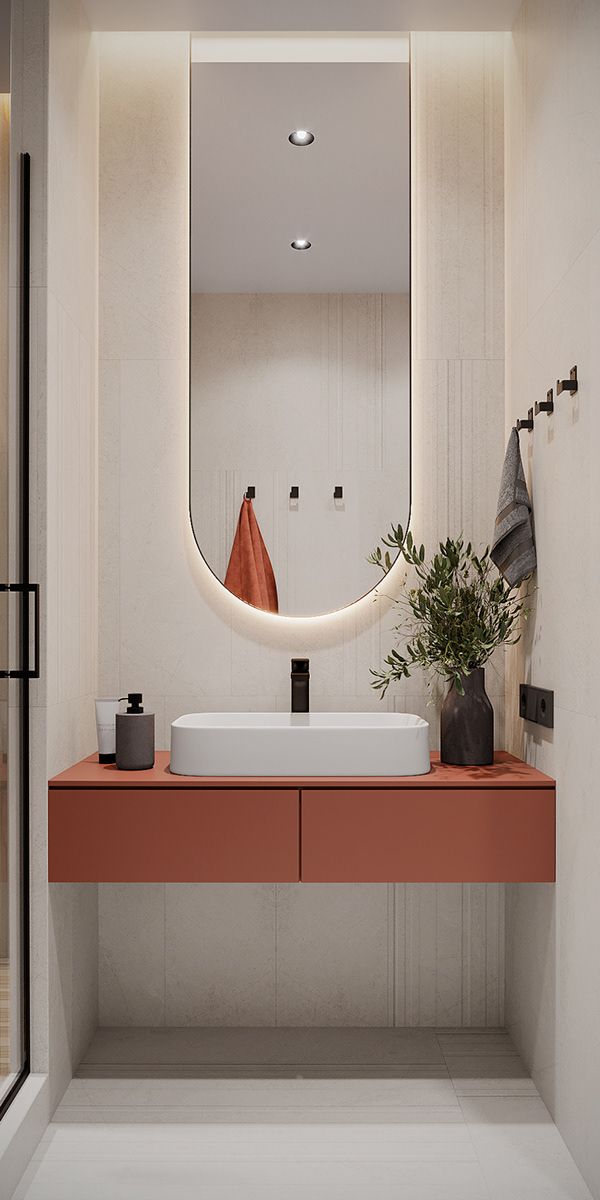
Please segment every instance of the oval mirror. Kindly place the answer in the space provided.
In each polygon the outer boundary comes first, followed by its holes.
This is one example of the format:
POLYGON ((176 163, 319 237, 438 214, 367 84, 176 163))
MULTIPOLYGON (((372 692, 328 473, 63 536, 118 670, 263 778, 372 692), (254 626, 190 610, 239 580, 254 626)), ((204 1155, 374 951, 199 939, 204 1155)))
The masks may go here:
POLYGON ((317 615, 346 607, 376 586, 381 576, 366 559, 392 523, 407 526, 410 507, 410 182, 409 65, 407 61, 193 62, 191 100, 190 513, 197 545, 210 568, 226 587, 248 603, 286 615, 317 615))

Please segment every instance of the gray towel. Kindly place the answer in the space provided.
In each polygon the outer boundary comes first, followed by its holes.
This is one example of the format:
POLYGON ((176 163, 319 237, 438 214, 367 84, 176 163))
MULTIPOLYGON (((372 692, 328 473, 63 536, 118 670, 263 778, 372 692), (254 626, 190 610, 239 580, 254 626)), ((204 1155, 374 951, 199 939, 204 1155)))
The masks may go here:
POLYGON ((531 516, 532 508, 528 492, 522 463, 517 428, 512 428, 506 451, 502 474, 491 557, 500 572, 511 586, 517 586, 536 569, 536 553, 531 516))

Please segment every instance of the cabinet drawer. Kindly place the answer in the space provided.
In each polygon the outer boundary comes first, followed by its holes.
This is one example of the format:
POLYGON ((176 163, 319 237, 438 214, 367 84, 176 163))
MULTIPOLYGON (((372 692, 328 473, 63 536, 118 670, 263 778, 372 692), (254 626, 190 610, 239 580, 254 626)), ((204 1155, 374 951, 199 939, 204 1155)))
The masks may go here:
POLYGON ((294 789, 184 789, 175 787, 163 788, 51 788, 49 798, 49 881, 147 882, 293 882, 299 879, 299 792, 294 789))
POLYGON ((304 789, 301 794, 301 876, 305 882, 552 882, 555 878, 555 788, 509 788, 420 789, 304 789))

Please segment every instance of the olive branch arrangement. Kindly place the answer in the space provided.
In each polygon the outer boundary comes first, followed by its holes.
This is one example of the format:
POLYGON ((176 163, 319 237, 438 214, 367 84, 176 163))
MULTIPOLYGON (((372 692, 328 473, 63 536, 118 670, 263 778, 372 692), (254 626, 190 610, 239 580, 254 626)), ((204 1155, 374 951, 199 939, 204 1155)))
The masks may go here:
MULTIPOLYGON (((520 597, 517 589, 508 585, 492 563, 489 547, 480 555, 461 537, 440 542, 438 551, 428 561, 424 545, 417 547, 411 533, 392 525, 390 533, 381 539, 382 546, 397 550, 416 576, 416 585, 406 588, 401 598, 390 598, 402 619, 393 629, 399 641, 408 636, 405 655, 394 647, 380 670, 370 670, 375 679, 371 686, 384 696, 391 682, 409 677, 417 667, 437 673, 464 695, 463 677, 485 664, 497 647, 518 642, 520 638, 519 617, 527 617, 526 598, 520 597)), ((387 574, 393 565, 390 550, 378 546, 366 560, 387 574)))

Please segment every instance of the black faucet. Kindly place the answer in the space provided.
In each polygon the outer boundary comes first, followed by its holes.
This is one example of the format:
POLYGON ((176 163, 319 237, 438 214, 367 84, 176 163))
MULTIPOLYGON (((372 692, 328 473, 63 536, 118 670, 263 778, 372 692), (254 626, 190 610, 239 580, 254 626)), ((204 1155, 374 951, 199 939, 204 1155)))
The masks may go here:
POLYGON ((309 713, 309 682, 310 676, 308 659, 291 659, 291 713, 309 713))

